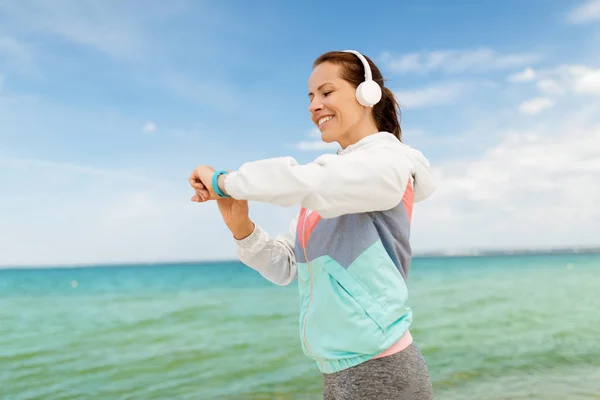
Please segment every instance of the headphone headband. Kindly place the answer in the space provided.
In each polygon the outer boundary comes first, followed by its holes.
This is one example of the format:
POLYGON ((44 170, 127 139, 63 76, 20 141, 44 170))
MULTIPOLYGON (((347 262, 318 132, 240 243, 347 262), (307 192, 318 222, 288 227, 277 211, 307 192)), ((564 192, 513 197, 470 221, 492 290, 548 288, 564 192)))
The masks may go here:
POLYGON ((370 67, 367 60, 366 59, 360 52, 353 50, 345 50, 342 52, 346 52, 354 54, 359 58, 362 63, 364 67, 365 75, 365 81, 371 81, 372 79, 372 75, 370 67))

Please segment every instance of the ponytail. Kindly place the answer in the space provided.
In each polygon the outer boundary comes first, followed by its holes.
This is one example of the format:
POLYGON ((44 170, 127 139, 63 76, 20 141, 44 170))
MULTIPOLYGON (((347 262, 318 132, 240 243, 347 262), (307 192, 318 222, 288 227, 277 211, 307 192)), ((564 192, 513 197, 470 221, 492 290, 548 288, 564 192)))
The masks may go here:
POLYGON ((376 104, 373 108, 373 116, 377 127, 379 131, 384 131, 392 133, 395 136, 401 141, 402 137, 401 127, 399 122, 400 108, 396 98, 390 89, 380 84, 382 87, 382 97, 379 103, 376 104))

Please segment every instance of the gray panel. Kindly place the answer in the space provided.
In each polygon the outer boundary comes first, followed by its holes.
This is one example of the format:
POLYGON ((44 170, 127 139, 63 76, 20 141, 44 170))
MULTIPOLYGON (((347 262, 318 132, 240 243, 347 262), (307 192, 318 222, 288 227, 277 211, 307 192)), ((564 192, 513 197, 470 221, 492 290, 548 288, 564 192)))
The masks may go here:
POLYGON ((392 209, 382 212, 369 213, 372 218, 377 231, 387 252, 406 281, 412 257, 412 251, 410 243, 410 223, 404 205, 401 203, 392 209))
POLYGON ((313 231, 308 243, 308 255, 309 259, 313 259, 325 255, 329 256, 345 268, 349 267, 355 259, 378 240, 378 235, 371 217, 366 213, 348 214, 332 219, 321 219, 313 231))

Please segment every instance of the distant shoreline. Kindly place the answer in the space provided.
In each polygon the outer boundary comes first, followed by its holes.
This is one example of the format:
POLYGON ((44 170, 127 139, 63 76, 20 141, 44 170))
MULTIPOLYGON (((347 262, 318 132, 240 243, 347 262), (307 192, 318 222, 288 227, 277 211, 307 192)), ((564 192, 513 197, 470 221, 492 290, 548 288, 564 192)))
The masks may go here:
POLYGON ((414 258, 451 257, 463 257, 502 256, 542 255, 557 255, 580 254, 600 254, 600 247, 570 247, 568 248, 532 249, 500 249, 496 250, 490 249, 475 250, 455 251, 438 251, 426 252, 415 254, 414 258))
MULTIPOLYGON (((489 249, 454 251, 434 251, 415 253, 412 259, 453 258, 497 257, 533 256, 554 255, 565 255, 576 254, 580 255, 591 254, 600 254, 600 247, 570 247, 568 248, 534 249, 499 249, 497 250, 489 249)), ((134 267, 155 267, 167 265, 196 265, 223 264, 239 262, 237 259, 207 259, 205 260, 181 260, 145 261, 112 262, 98 263, 57 264, 55 265, 21 265, 23 266, 0 265, 0 271, 7 270, 60 269, 93 268, 134 267)))

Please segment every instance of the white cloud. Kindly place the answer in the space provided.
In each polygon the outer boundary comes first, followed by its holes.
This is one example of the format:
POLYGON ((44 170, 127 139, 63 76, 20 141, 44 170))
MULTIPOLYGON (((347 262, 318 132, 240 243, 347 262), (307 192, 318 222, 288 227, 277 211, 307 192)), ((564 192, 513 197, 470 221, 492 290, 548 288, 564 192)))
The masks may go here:
POLYGON ((309 136, 312 138, 321 138, 321 134, 320 130, 316 127, 310 131, 309 136))
POLYGON ((540 72, 541 77, 547 76, 554 79, 557 83, 557 85, 568 91, 578 94, 593 95, 600 95, 600 68, 596 68, 584 65, 572 64, 565 64, 556 68, 540 72))
POLYGON ((521 82, 528 82, 534 80, 536 76, 534 69, 530 67, 527 67, 526 69, 521 72, 515 73, 509 76, 507 79, 508 82, 516 83, 521 82))
POLYGON ((579 24, 586 23, 594 21, 600 21, 600 0, 588 0, 579 5, 570 12, 567 16, 567 21, 571 23, 579 24))
POLYGON ((383 54, 381 58, 385 66, 393 72, 400 73, 427 73, 439 71, 447 73, 482 72, 512 68, 534 63, 540 59, 539 55, 528 53, 513 53, 503 54, 488 48, 478 48, 467 50, 453 50, 425 51, 417 53, 412 53, 400 56, 395 56, 388 52, 383 54))
MULTIPOLYGON (((533 81, 540 92, 549 95, 553 94, 555 95, 569 93, 573 93, 583 95, 590 95, 595 96, 600 95, 600 68, 577 64, 564 64, 554 68, 544 69, 527 73, 531 78, 527 81, 533 81)), ((512 82, 516 82, 514 73, 506 79, 512 82)))
POLYGON ((145 132, 155 132, 157 129, 157 127, 155 123, 151 121, 146 122, 142 128, 142 130, 145 132))
POLYGON ((401 107, 412 108, 417 108, 447 104, 454 101, 463 94, 468 87, 467 83, 453 82, 445 82, 443 83, 432 84, 416 89, 402 89, 395 92, 395 94, 401 107))
POLYGON ((587 94, 600 95, 600 68, 596 69, 592 69, 588 68, 587 70, 583 71, 579 75, 575 77, 574 86, 575 92, 583 94, 587 94))
POLYGON ((413 239, 416 248, 431 250, 441 249, 466 251, 484 248, 512 248, 553 247, 584 245, 598 245, 600 236, 600 209, 597 205, 600 194, 600 159, 597 154, 600 147, 600 104, 587 106, 584 112, 571 110, 558 117, 545 120, 530 128, 519 128, 505 132, 502 140, 483 154, 467 159, 446 162, 433 166, 439 185, 438 191, 427 201, 416 206, 413 239))
POLYGON ((537 97, 526 101, 520 104, 519 111, 523 114, 530 115, 534 115, 551 108, 555 105, 555 101, 549 98, 545 97, 537 97))
POLYGON ((313 139, 296 142, 294 146, 297 150, 304 151, 324 151, 337 150, 340 148, 338 142, 328 143, 321 140, 321 134, 318 128, 314 127, 309 133, 308 136, 313 139))
POLYGON ((336 143, 328 143, 318 140, 314 140, 312 141, 301 141, 296 143, 296 149, 303 151, 313 151, 328 150, 332 150, 339 149, 339 145, 336 143))
POLYGON ((537 82, 536 85, 538 89, 541 93, 550 94, 562 94, 566 91, 558 82, 553 79, 542 79, 537 82))

